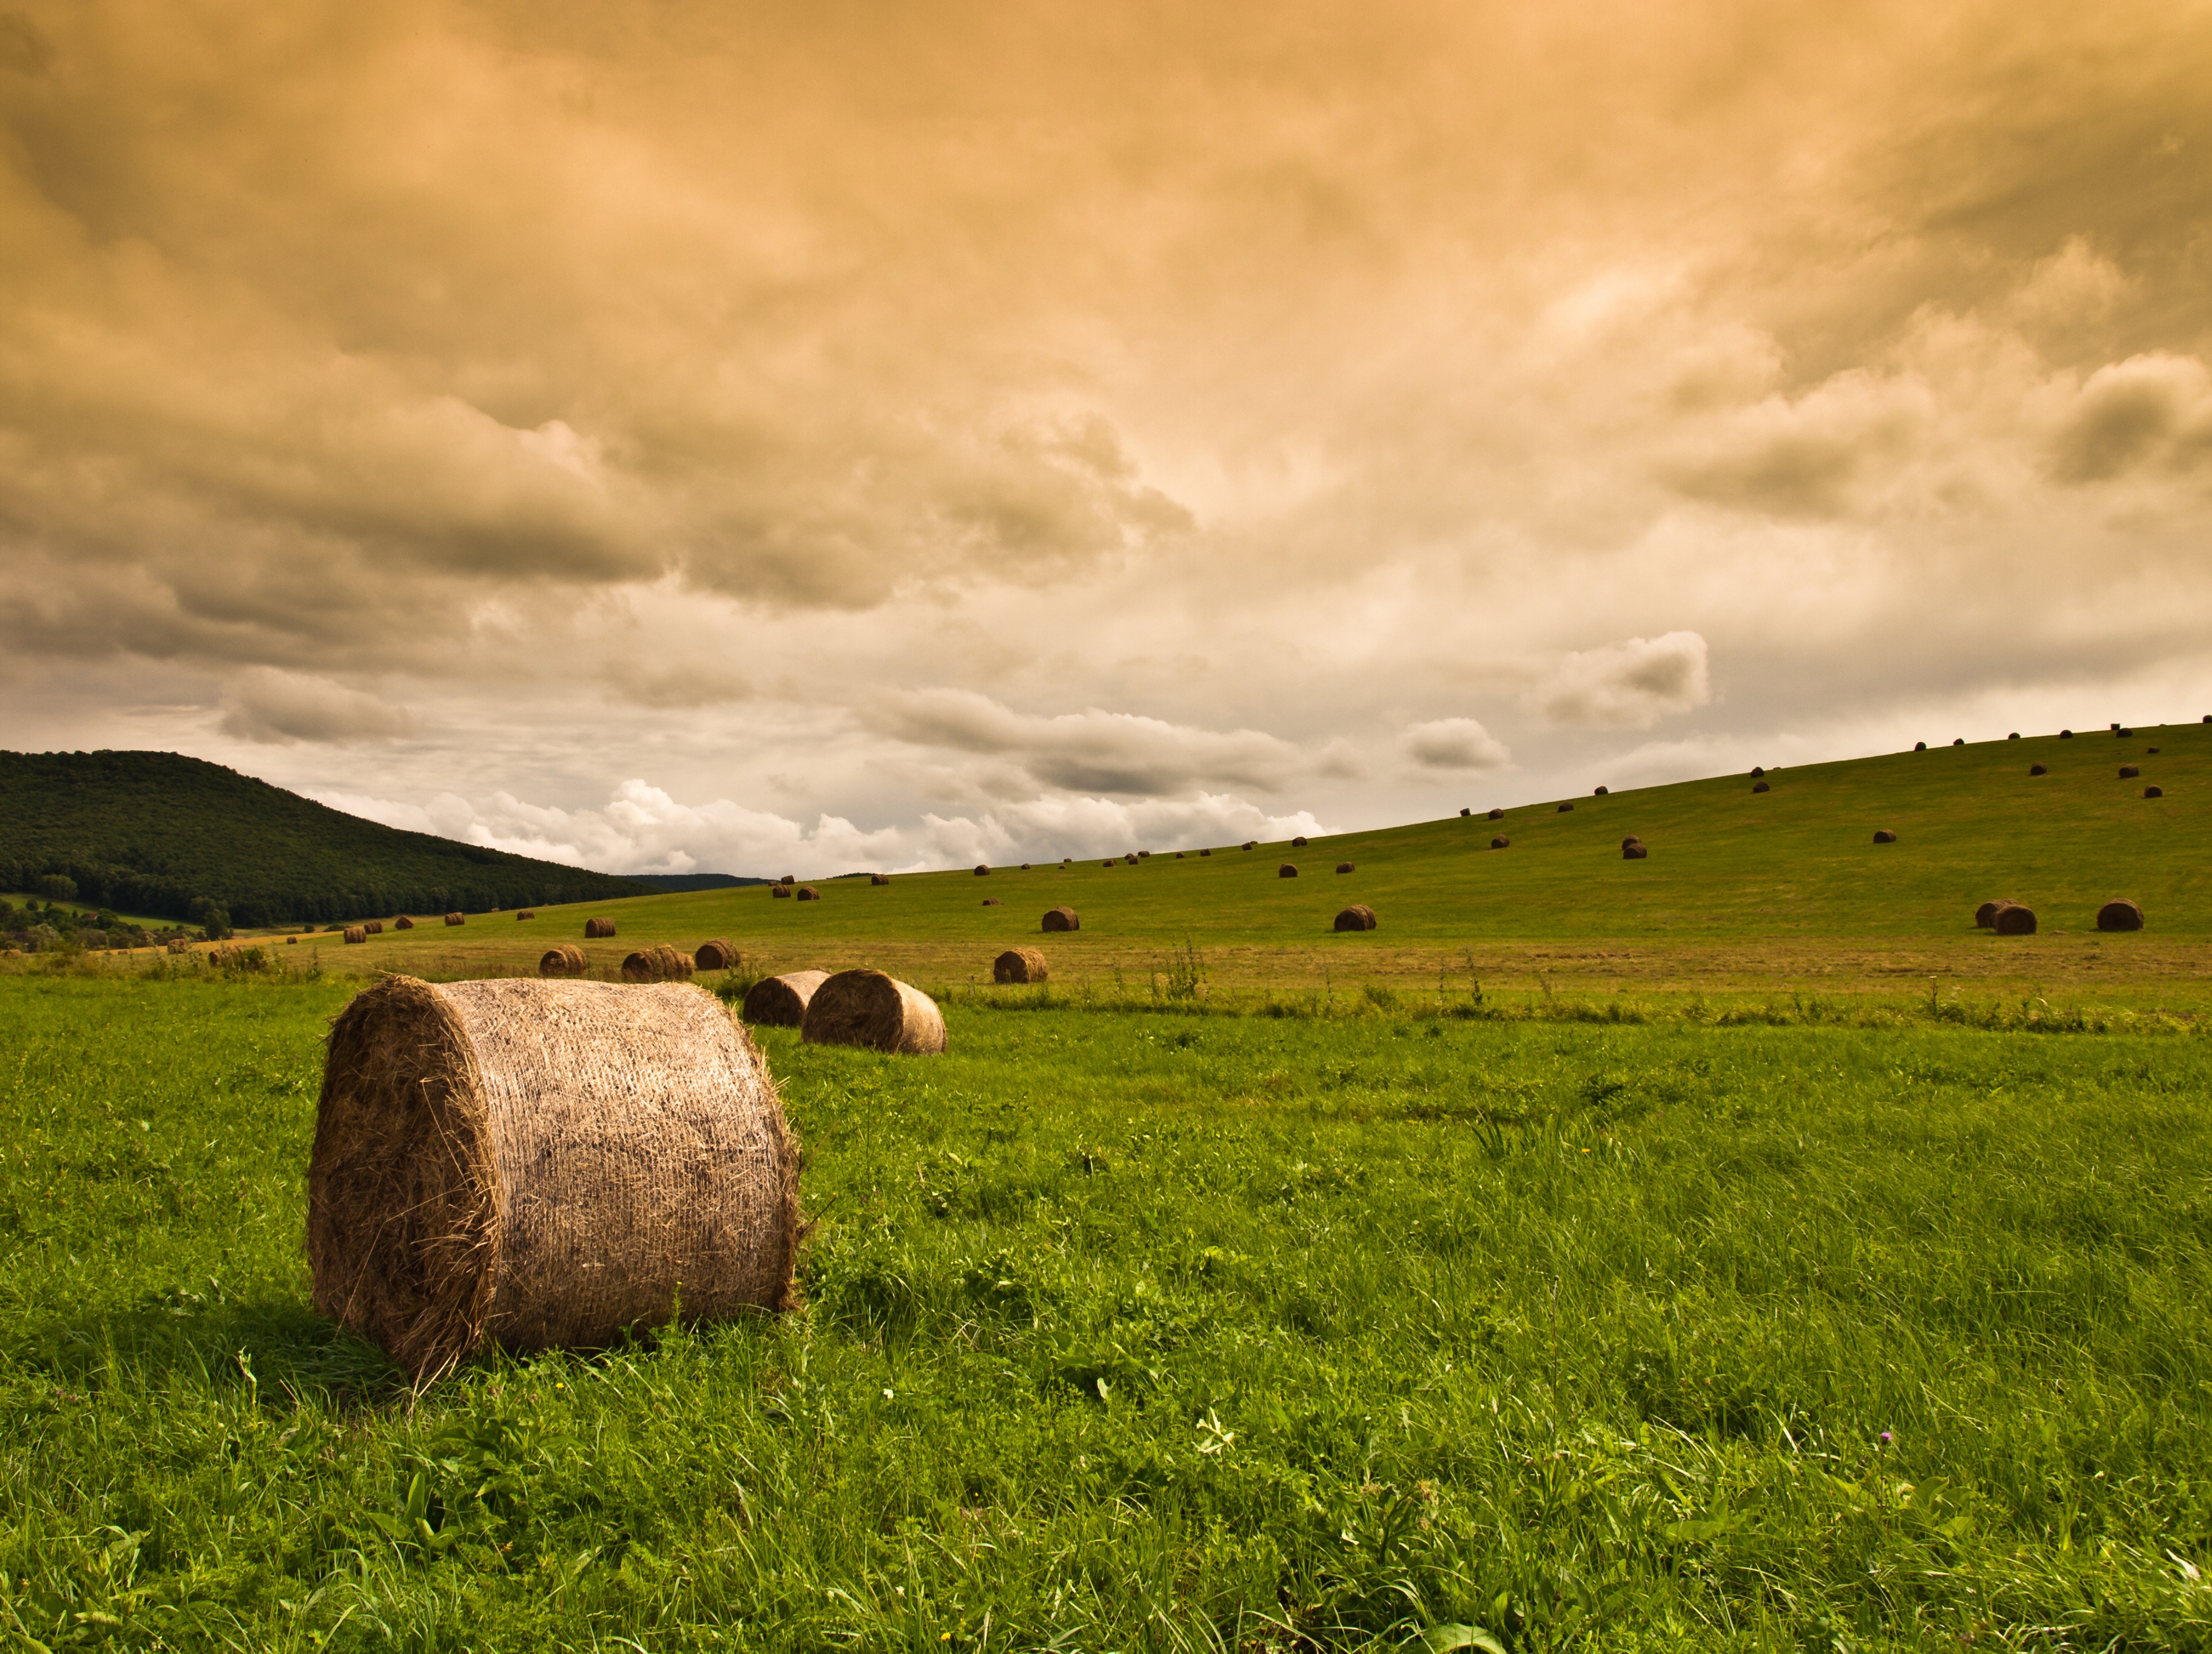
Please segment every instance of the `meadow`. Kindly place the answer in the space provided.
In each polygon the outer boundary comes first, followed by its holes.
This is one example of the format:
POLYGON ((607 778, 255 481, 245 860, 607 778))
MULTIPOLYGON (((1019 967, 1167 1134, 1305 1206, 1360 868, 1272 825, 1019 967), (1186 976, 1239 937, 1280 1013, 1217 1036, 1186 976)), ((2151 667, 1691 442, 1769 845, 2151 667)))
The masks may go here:
POLYGON ((2212 1308, 2211 1045, 2174 1019, 2132 1033, 1548 1019, 1363 991, 1292 1014, 1101 1014, 1032 994, 953 1000, 948 1056, 902 1061, 762 1035, 809 1158, 803 1313, 664 1334, 612 1351, 483 1361, 417 1396, 377 1355, 309 1311, 300 1243, 322 1031, 354 982, 196 972, 179 978, 34 974, 0 978, 0 1639, 40 1649, 2201 1649, 2212 1645, 2212 1308))

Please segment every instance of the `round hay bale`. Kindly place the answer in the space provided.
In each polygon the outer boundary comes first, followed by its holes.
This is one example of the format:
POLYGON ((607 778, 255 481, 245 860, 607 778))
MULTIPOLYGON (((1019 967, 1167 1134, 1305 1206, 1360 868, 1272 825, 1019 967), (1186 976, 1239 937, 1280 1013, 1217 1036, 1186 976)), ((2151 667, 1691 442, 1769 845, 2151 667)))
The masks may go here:
POLYGON ((1602 797, 1609 795, 1609 789, 1607 786, 1600 785, 1594 789, 1594 796, 1602 797))
POLYGON ((701 970, 725 970, 736 969, 741 961, 739 952, 727 939, 717 938, 701 942, 694 952, 693 956, 696 968, 701 970))
POLYGON ((888 885, 891 881, 890 875, 880 873, 876 873, 870 875, 871 886, 880 886, 888 885))
POLYGON ((826 972, 814 969, 763 978, 751 986, 742 1000, 739 1015, 745 1023, 760 1025, 799 1027, 812 994, 829 977, 826 972))
POLYGON ((1751 791, 1755 794, 1768 793, 1771 789, 1770 783, 1763 779, 1755 782, 1751 791))
POLYGON ((1152 854, 1149 849, 1139 850, 1137 854, 1140 859, 1149 859, 1152 854))
POLYGON ((2122 898, 2108 902, 2099 909, 2096 917, 2096 928, 2100 932, 2120 932, 2138 931, 2143 928, 2143 916, 2140 905, 2132 900, 2122 898))
POLYGON ((596 917, 586 920, 584 933, 586 939, 599 939, 611 938, 617 934, 617 923, 612 918, 596 917))
POLYGON ((372 920, 365 922, 362 927, 369 935, 375 935, 382 933, 384 927, 382 921, 372 920))
POLYGON ((818 891, 813 886, 798 886, 794 893, 795 899, 803 902, 821 900, 818 891))
POLYGON ((1126 853, 1121 859, 1126 865, 1132 866, 1137 866, 1140 857, 1135 853, 1126 853))
POLYGON ((1256 848, 1256 841, 1245 841, 1240 848, 1244 851, 1249 852, 1256 848))
POLYGON ((1640 860, 1648 858, 1648 848, 1639 842, 1632 842, 1623 847, 1622 856, 1624 860, 1640 860))
POLYGON ((574 944, 562 944, 546 951, 540 958, 539 970, 541 976, 553 977, 581 976, 586 972, 587 962, 582 949, 574 944))
POLYGON ((1102 862, 1102 867, 1108 869, 1113 868, 1116 864, 1115 859, 1108 856, 1102 862))
POLYGON ((537 915, 534 909, 522 909, 516 911, 515 917, 518 921, 533 921, 537 915))
POLYGON ((2141 795, 2145 799, 2155 799, 2163 797, 2162 788, 2156 784, 2145 786, 2141 795))
POLYGON ((2074 732, 2070 729, 2062 729, 2059 733, 2058 739, 2074 739, 2074 732))
POLYGON ((1281 879, 1295 878, 1298 876, 1298 869, 1294 864, 1284 863, 1279 866, 1278 877, 1281 879))
POLYGON ((1639 835, 1632 834, 1625 836, 1621 841, 1621 847, 1624 850, 1631 846, 1642 843, 1639 835))
POLYGON ((2132 779, 2140 776, 2139 766, 2130 764, 2119 766, 2118 779, 2132 779))
POLYGON ((795 876, 787 873, 782 876, 778 882, 784 886, 793 886, 797 883, 795 876))
POLYGON ((465 914, 456 911, 447 913, 445 916, 445 924, 449 927, 465 925, 466 921, 465 914))
POLYGON ((1000 899, 996 897, 988 897, 982 899, 981 906, 996 906, 1001 904, 1000 899))
POLYGON ((2047 765, 2039 763, 2032 764, 2028 772, 2032 777, 2044 775, 2049 774, 2047 765))
POLYGON ((2008 737, 2008 740, 2018 740, 2022 739, 2020 732, 2011 732, 2008 737))
POLYGON ((988 876, 991 871, 990 867, 986 864, 977 864, 973 870, 975 876, 988 876))
POLYGON ((1200 849, 1198 854, 1203 858, 1210 857, 1212 854, 1211 848, 1200 849))
POLYGON ((2008 936, 2033 934, 2038 927, 2036 915, 2031 909, 2015 902, 2002 904, 1993 917, 1992 928, 1996 934, 2008 936))
POLYGON ((410 916, 401 915, 395 920, 393 927, 397 931, 410 930, 415 927, 415 922, 410 916))
POLYGON ((626 955, 620 970, 625 982, 687 982, 693 974, 694 960, 670 945, 658 943, 626 955))
POLYGON ((1460 817, 1463 818, 1468 818, 1472 815, 1471 808, 1462 806, 1458 812, 1460 817))
POLYGON ((1557 807, 1558 812, 1571 812, 1576 807, 1571 801, 1560 803, 1557 807))
POLYGON ((798 1199, 799 1153, 764 1061, 712 994, 677 984, 641 990, 590 982, 496 979, 437 985, 395 976, 358 994, 332 1025, 308 1180, 307 1247, 316 1308, 372 1341, 424 1383, 489 1343, 516 1351, 610 1343, 627 1328, 666 1322, 679 1300, 687 1322, 792 1308, 793 1256, 803 1229, 798 1199))
POLYGON ((1873 842, 1879 844, 1893 843, 1897 842, 1897 835, 1890 830, 1875 830, 1873 835, 1873 842))
POLYGON ((1493 836, 1490 847, 1493 851, 1510 848, 1510 839, 1504 835, 1493 836))
POLYGON ((2131 739, 2135 733, 2132 728, 2115 727, 2114 733, 2117 738, 2123 739, 2131 739))
POLYGON ((1293 836, 1291 842, 1292 848, 1305 848, 1308 843, 1308 839, 1303 836, 1293 836))
POLYGON ((2145 751, 2147 755, 2158 755, 2160 751, 2160 748, 2155 745, 2146 746, 2145 751))
POLYGON ((1178 851, 1175 853, 1175 859, 1185 859, 1185 853, 1178 851))
POLYGON ((1335 871, 1337 874, 1350 874, 1356 871, 1355 864, 1348 861, 1336 863, 1335 871))
POLYGON ((299 939, 297 935, 288 935, 286 939, 288 946, 295 946, 298 945, 299 939))
POLYGON ((1999 899, 1983 903, 1976 910, 1975 921, 1977 928, 1993 928, 1996 915, 2000 909, 2010 904, 2008 901, 1999 899))
POLYGON ((792 896, 792 887, 784 884, 779 883, 769 887, 771 898, 789 899, 792 896))
POLYGON ((1926 744, 1923 740, 1916 742, 1913 750, 1917 752, 1927 751, 1926 744))
POLYGON ((1377 919, 1372 909, 1364 904, 1355 904, 1344 909, 1336 915, 1333 927, 1337 932, 1358 931, 1370 931, 1377 927, 1377 919))
POLYGON ((1487 813, 1487 819, 1493 821, 1503 819, 1506 814, 1504 809, 1493 807, 1487 813))
POLYGON ((1765 776, 1765 771, 1763 766, 1754 765, 1750 773, 1751 777, 1754 779, 1765 776))
POLYGON ((368 933, 365 927, 353 926, 345 928, 343 933, 343 940, 344 944, 365 944, 368 939, 368 933))
POLYGON ((998 983, 1043 983, 1048 979, 1048 968, 1042 952, 1033 948, 1018 947, 1001 952, 994 961, 994 981, 998 983))
POLYGON ((172 954, 182 954, 191 952, 190 943, 182 938, 172 938, 165 944, 166 952, 172 954))
POLYGON ((1030 870, 1031 864, 1026 861, 1021 864, 1021 870, 1025 871, 1030 870))
POLYGON ((1952 745, 1955 747, 1961 747, 1966 745, 1962 738, 1954 738, 1952 745))
POLYGON ((934 1055, 946 1049, 946 1034, 941 1014, 934 1002, 920 990, 878 970, 864 968, 842 971, 826 980, 811 998, 800 1031, 805 1043, 848 1045, 896 1054, 934 1055))
POLYGON ((1063 906, 1049 909, 1044 914, 1042 923, 1042 929, 1046 932, 1073 932, 1079 930, 1079 917, 1073 909, 1063 906))

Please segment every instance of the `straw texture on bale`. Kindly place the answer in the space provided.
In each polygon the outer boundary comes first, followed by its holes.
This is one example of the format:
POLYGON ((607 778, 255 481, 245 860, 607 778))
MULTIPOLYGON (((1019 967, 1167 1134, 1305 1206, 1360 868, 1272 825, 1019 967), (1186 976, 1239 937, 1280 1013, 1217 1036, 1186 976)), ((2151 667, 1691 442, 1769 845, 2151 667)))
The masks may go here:
POLYGON ((394 920, 394 929, 399 931, 410 930, 415 927, 415 921, 409 916, 402 915, 394 920))
POLYGON ((2037 918, 2033 910, 2021 904, 2008 903, 2002 905, 1993 917, 1992 928, 1998 935, 2021 935, 2036 933, 2037 918))
POLYGON ((1768 793, 1771 789, 1770 783, 1763 779, 1755 782, 1751 791, 1756 794, 1768 793))
POLYGON ((718 1001, 697 988, 501 979, 434 985, 398 976, 358 994, 332 1026, 308 1179, 307 1246, 316 1308, 379 1346, 422 1383, 489 1344, 516 1351, 608 1344, 629 1327, 667 1322, 678 1301, 687 1321, 792 1308, 793 1256, 803 1229, 798 1199, 799 1154, 763 1060, 718 1001))
POLYGON ((617 933, 616 921, 611 918, 599 917, 587 919, 584 933, 586 939, 613 938, 617 933))
POLYGON ((1975 922, 1978 928, 1993 928, 1996 915, 2002 908, 2011 904, 2006 900, 1995 900, 1983 903, 1976 910, 1975 922))
POLYGON ((545 951, 539 961, 540 976, 554 977, 582 976, 587 969, 586 958, 581 948, 574 944, 562 944, 545 951))
POLYGON ((2045 775, 2049 772, 2046 765, 2039 763, 2032 764, 2028 772, 2031 776, 2038 776, 2045 775))
POLYGON ((515 916, 518 921, 534 920, 537 915, 533 909, 522 909, 516 911, 515 916))
POLYGON ((2162 787, 2154 784, 2146 786, 2142 790, 2142 796, 2146 799, 2162 798, 2162 787))
POLYGON ((2130 899, 2116 899, 2101 906, 2096 915, 2096 928, 2100 932, 2140 931, 2143 927, 2143 915, 2139 904, 2130 899))
POLYGON ((727 939, 716 938, 702 942, 693 952, 696 969, 702 970, 729 970, 736 968, 739 961, 739 952, 727 939))
POLYGON ((1487 813, 1487 819, 1494 821, 1503 819, 1506 812, 1501 808, 1492 808, 1487 813))
POLYGON ((1002 952, 994 961, 994 981, 998 983, 1041 983, 1048 980, 1048 967, 1042 952, 1033 948, 1018 947, 1002 952))
POLYGON ((1493 836, 1490 847, 1492 850, 1503 849, 1510 847, 1510 838, 1502 835, 1493 836))
POLYGON ((775 898, 789 899, 792 895, 792 887, 782 883, 770 886, 770 896, 775 898))
POLYGON ((1284 863, 1279 865, 1278 877, 1282 879, 1295 878, 1299 875, 1297 867, 1294 864, 1284 863))
POLYGON ((945 1029, 939 1009, 926 994, 878 970, 863 968, 837 972, 814 991, 800 1027, 805 1043, 855 1046, 893 1054, 935 1055, 946 1049, 945 1029))
POLYGON ((365 927, 358 926, 346 927, 343 933, 343 941, 346 944, 365 944, 368 939, 368 933, 365 927))
POLYGON ((1368 931, 1376 928, 1377 920, 1372 909, 1363 904, 1355 904, 1344 909, 1336 915, 1333 927, 1336 932, 1368 931))
POLYGON ((465 914, 456 911, 447 913, 445 916, 445 922, 448 927, 466 924, 465 914))
POLYGON ((817 901, 820 899, 819 892, 814 886, 798 886, 794 893, 798 901, 817 901))
POLYGON ((2118 779, 2134 779, 2140 775, 2139 767, 2132 764, 2121 766, 2118 770, 2118 779))
POLYGON ((691 957, 666 944, 655 944, 627 955, 623 962, 621 974, 625 982, 636 983, 689 981, 694 973, 694 962, 691 957))
POLYGON ((1048 909, 1042 917, 1042 929, 1047 933, 1076 931, 1080 929, 1079 918, 1075 909, 1062 906, 1048 909))
POLYGON ((739 1015, 748 1023, 772 1026, 799 1027, 812 994, 829 976, 822 970, 803 970, 762 979, 749 989, 742 1003, 739 1015))
POLYGON ((1355 864, 1348 861, 1337 863, 1335 872, 1339 875, 1353 873, 1356 870, 1355 864))
POLYGON ((1874 833, 1872 842, 1879 844, 1893 843, 1897 842, 1897 835, 1890 830, 1876 830, 1874 833))
POLYGON ((372 920, 365 922, 362 927, 368 934, 374 935, 382 933, 384 927, 382 921, 372 920))
POLYGON ((874 886, 888 885, 891 882, 890 875, 879 873, 870 874, 870 884, 874 886))
POLYGON ((1308 843, 1308 839, 1303 836, 1293 836, 1291 842, 1292 848, 1304 848, 1308 843))

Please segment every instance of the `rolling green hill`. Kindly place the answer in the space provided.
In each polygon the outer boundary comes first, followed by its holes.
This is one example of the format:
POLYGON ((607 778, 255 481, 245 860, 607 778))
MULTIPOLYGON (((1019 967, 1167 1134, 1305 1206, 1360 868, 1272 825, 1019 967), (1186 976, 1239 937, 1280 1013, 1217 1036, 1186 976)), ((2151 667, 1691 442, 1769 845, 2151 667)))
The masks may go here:
POLYGON ((629 880, 385 826, 346 814, 216 764, 167 752, 100 751, 89 753, 0 754, 0 889, 27 890, 46 873, 71 878, 84 902, 150 915, 191 920, 209 902, 226 909, 234 924, 257 926, 457 909, 477 910, 641 894, 651 887, 629 880))

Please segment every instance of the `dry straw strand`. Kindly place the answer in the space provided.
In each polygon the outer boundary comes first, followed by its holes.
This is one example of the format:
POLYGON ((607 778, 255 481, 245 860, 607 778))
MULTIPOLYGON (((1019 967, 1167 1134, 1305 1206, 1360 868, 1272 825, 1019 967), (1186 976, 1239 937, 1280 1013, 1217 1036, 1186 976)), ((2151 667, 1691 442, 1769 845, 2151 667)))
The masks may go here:
POLYGON ((864 968, 836 972, 814 991, 800 1028, 805 1043, 848 1045, 895 1054, 935 1055, 946 1049, 946 1035, 942 1016, 934 1001, 919 989, 878 970, 864 968))

